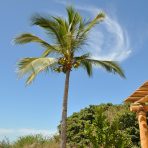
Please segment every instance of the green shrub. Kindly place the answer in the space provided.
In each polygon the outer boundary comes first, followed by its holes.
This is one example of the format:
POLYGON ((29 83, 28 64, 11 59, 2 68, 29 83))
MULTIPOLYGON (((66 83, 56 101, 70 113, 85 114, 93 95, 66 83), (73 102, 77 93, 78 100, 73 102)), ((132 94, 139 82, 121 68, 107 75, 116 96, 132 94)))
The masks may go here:
POLYGON ((21 137, 13 144, 13 148, 50 148, 48 147, 55 148, 59 148, 59 144, 57 138, 59 136, 54 136, 51 138, 46 138, 40 135, 28 135, 30 136, 25 136, 21 137))
MULTIPOLYGON (((70 148, 123 148, 130 148, 139 147, 140 140, 139 137, 139 129, 135 113, 130 112, 129 110, 129 106, 128 104, 118 105, 114 105, 110 103, 106 104, 96 105, 91 105, 88 107, 81 110, 80 112, 74 113, 67 119, 67 144, 68 144, 70 148)), ((59 127, 59 132, 60 130, 60 125, 59 127)))

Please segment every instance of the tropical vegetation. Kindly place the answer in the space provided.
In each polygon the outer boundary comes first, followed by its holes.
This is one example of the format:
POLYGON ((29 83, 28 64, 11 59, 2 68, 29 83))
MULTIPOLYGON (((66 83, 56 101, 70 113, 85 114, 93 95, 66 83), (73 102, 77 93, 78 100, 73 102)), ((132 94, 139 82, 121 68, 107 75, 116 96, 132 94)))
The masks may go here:
MULTIPOLYGON (((96 105, 90 105, 90 106, 83 109, 79 112, 75 113, 69 117, 68 116, 67 122, 68 126, 67 127, 67 142, 69 146, 70 147, 74 147, 83 148, 87 147, 94 148, 128 148, 139 147, 140 140, 139 135, 139 130, 137 118, 135 113, 129 111, 129 105, 126 104, 122 105, 114 105, 110 103, 106 104, 96 105)), ((60 127, 59 125, 59 129, 60 131, 60 127)))

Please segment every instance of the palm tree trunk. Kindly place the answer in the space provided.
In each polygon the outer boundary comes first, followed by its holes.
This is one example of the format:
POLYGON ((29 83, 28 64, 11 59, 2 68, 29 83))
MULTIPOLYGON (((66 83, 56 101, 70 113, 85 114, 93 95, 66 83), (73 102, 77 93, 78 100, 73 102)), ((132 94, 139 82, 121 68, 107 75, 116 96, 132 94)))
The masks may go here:
POLYGON ((66 129, 67 125, 66 121, 67 117, 67 111, 68 97, 69 84, 70 70, 66 72, 65 86, 64 93, 63 101, 62 116, 61 131, 61 143, 60 148, 66 148, 66 129))

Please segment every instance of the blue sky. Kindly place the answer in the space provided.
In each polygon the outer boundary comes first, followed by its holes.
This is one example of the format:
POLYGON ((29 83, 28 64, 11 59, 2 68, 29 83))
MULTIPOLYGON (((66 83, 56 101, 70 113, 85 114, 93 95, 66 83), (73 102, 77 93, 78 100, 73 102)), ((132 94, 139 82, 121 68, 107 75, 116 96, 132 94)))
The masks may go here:
POLYGON ((55 132, 60 121, 61 117, 61 110, 63 93, 64 79, 64 75, 55 74, 53 73, 39 75, 36 80, 31 86, 25 87, 25 79, 18 80, 16 73, 16 62, 21 58, 29 56, 39 56, 43 49, 35 44, 30 44, 22 46, 17 46, 13 44, 12 39, 22 32, 30 32, 40 36, 46 38, 44 31, 37 27, 31 26, 30 19, 33 14, 37 13, 53 15, 59 15, 66 18, 65 6, 68 4, 73 4, 78 11, 86 18, 93 18, 99 11, 103 10, 106 14, 106 20, 91 32, 89 42, 89 48, 94 58, 103 59, 118 60, 125 72, 127 79, 121 79, 118 75, 109 74, 101 69, 94 69, 94 73, 92 78, 89 78, 83 70, 73 71, 70 78, 69 107, 68 115, 92 104, 97 104, 111 102, 115 104, 119 104, 144 82, 148 80, 148 68, 146 68, 148 63, 148 43, 148 17, 147 0, 140 1, 128 0, 121 1, 117 0, 104 0, 106 1, 98 0, 72 0, 74 1, 65 0, 31 0, 27 1, 23 0, 0 0, 0 16, 1 20, 0 27, 0 61, 1 65, 0 78, 0 115, 1 119, 0 124, 0 139, 8 137, 12 140, 19 136, 20 136, 32 133, 32 134, 41 133, 45 135, 51 134, 55 132))

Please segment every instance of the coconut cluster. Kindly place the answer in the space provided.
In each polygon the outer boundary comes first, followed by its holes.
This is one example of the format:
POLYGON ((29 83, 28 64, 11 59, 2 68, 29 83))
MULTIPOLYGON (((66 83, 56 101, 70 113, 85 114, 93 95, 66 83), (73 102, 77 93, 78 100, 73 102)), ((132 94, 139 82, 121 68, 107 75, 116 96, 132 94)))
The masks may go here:
POLYGON ((74 68, 78 68, 80 64, 80 61, 75 61, 77 60, 73 61, 68 61, 70 60, 66 59, 66 57, 62 57, 60 59, 59 57, 58 63, 60 65, 56 68, 54 70, 59 73, 62 72, 66 73, 67 70, 71 70, 72 66, 74 68))
POLYGON ((80 61, 77 61, 73 63, 73 67, 76 68, 78 68, 80 65, 80 61))

